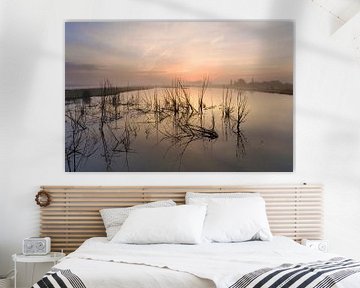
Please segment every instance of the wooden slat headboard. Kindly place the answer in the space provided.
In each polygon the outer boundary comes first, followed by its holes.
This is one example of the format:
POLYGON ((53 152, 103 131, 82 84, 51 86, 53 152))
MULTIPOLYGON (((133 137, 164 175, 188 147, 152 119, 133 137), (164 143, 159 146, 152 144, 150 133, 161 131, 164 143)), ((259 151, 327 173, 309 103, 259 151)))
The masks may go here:
POLYGON ((41 227, 41 236, 48 236, 52 238, 52 251, 58 251, 62 249, 66 252, 74 251, 86 239, 97 236, 105 236, 105 229, 98 209, 114 207, 126 207, 138 204, 167 199, 172 199, 179 204, 184 204, 185 192, 205 192, 209 193, 228 192, 259 192, 266 201, 267 212, 271 228, 274 235, 282 235, 290 237, 296 241, 306 238, 311 239, 321 239, 322 235, 323 210, 322 205, 322 187, 318 185, 302 185, 252 186, 225 186, 221 187, 209 186, 146 186, 142 187, 128 186, 44 186, 40 187, 51 195, 51 204, 41 209, 40 223, 41 227))

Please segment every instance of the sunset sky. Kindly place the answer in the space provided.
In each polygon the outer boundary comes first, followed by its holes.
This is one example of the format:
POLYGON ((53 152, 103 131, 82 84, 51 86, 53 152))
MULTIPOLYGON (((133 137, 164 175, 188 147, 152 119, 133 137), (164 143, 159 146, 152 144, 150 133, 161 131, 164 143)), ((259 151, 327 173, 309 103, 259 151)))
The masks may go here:
POLYGON ((66 88, 83 87, 97 87, 102 80, 107 79, 115 85, 153 85, 170 84, 172 79, 179 77, 186 81, 199 81, 204 75, 208 75, 212 83, 220 84, 241 78, 249 81, 253 78, 258 81, 271 80, 278 80, 292 83, 293 73, 294 29, 292 22, 284 21, 235 21, 213 22, 187 22, 120 21, 116 22, 66 22, 65 27, 65 82, 66 88))

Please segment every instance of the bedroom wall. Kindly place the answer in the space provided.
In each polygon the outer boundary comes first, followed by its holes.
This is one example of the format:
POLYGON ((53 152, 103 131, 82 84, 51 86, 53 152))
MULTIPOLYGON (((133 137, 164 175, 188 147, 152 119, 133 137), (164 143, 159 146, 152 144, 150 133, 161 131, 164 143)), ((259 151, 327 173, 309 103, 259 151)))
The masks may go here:
POLYGON ((283 183, 323 183, 325 192, 325 237, 329 242, 330 251, 352 257, 360 258, 360 251, 357 247, 360 240, 360 109, 360 52, 354 39, 353 29, 360 26, 356 24, 360 17, 358 11, 352 11, 348 17, 355 16, 346 23, 337 19, 312 1, 264 0, 245 1, 241 0, 223 1, 221 6, 214 0, 189 1, 137 0, 121 1, 117 0, 67 1, 34 0, 30 1, 4 0, 0 2, 0 124, 1 130, 0 169, 0 274, 5 273, 11 266, 10 254, 21 251, 22 238, 38 234, 39 209, 34 203, 34 196, 41 184, 88 185, 225 185, 283 183), (120 19, 124 18, 152 19, 295 19, 297 29, 296 58, 295 132, 295 173, 82 173, 72 174, 64 172, 64 21, 68 19, 120 19))

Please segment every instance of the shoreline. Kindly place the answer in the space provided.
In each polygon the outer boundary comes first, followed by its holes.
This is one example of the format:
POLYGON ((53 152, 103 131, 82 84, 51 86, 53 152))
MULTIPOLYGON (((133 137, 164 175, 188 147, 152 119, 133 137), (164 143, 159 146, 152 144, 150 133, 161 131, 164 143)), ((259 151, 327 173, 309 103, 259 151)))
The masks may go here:
MULTIPOLYGON (((65 89, 65 100, 72 100, 88 98, 93 97, 100 96, 103 88, 83 88, 65 89)), ((244 91, 253 92, 261 92, 275 94, 279 94, 293 96, 293 90, 286 89, 280 90, 282 89, 272 89, 250 88, 245 88, 233 87, 225 85, 213 85, 208 88, 217 88, 236 89, 240 89, 244 91)), ((146 90, 156 88, 171 88, 171 86, 143 86, 121 87, 115 87, 108 89, 108 93, 105 95, 113 95, 122 93, 126 92, 146 90)), ((196 85, 189 85, 186 87, 201 87, 196 85)))
MULTIPOLYGON (((98 87, 100 88, 81 88, 69 89, 65 89, 65 100, 71 100, 88 98, 96 96, 101 96, 101 95, 103 88, 98 87)), ((153 88, 154 87, 146 86, 134 86, 130 87, 115 87, 107 88, 108 93, 105 95, 113 95, 126 92, 137 91, 145 90, 153 88)))

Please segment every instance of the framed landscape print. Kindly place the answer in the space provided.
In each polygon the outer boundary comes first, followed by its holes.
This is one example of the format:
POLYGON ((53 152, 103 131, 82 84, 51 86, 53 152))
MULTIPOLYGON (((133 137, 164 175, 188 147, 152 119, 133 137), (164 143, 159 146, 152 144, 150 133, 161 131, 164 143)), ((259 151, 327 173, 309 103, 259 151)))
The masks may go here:
POLYGON ((65 170, 69 172, 268 172, 293 172, 293 105, 294 24, 290 21, 124 21, 98 22, 65 22, 65 170))

